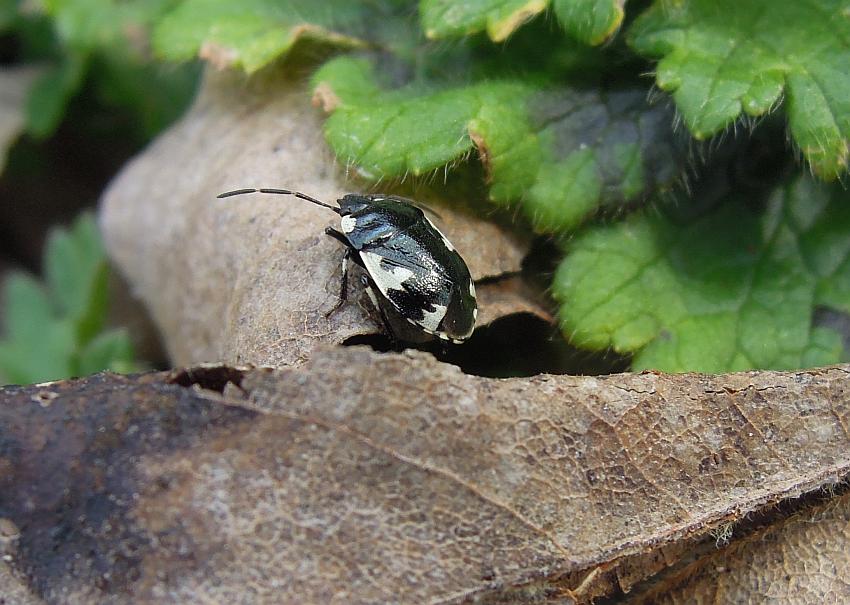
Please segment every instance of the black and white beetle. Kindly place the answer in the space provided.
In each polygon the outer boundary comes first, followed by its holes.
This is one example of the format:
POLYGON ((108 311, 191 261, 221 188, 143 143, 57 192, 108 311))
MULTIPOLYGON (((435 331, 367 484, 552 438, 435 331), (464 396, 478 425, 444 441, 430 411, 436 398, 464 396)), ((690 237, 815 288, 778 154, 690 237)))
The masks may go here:
POLYGON ((471 336, 477 316, 477 306, 474 284, 466 263, 448 240, 416 205, 403 198, 387 195, 348 194, 337 200, 338 208, 299 192, 282 189, 261 188, 230 191, 216 196, 222 198, 255 192, 293 196, 332 210, 340 216, 341 231, 328 227, 324 232, 347 247, 342 260, 342 280, 339 300, 334 311, 347 299, 348 259, 352 260, 365 269, 371 288, 367 289, 390 335, 396 337, 383 305, 388 305, 419 331, 456 343, 461 343, 471 336), (372 288, 376 288, 380 294, 380 300, 372 288))

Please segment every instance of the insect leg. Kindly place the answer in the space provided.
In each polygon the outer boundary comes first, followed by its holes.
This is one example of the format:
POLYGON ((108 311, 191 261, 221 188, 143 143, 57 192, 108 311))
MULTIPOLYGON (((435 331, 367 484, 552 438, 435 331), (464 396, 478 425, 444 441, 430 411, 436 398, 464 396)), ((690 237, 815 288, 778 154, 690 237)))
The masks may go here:
POLYGON ((346 236, 342 233, 335 229, 330 227, 326 227, 324 231, 326 235, 327 235, 338 241, 348 248, 351 249, 351 244, 348 240, 346 236))
POLYGON ((348 262, 353 253, 353 249, 349 247, 346 250, 341 260, 342 273, 340 286, 339 297, 337 302, 332 309, 325 314, 326 318, 334 314, 347 300, 348 288, 348 262))

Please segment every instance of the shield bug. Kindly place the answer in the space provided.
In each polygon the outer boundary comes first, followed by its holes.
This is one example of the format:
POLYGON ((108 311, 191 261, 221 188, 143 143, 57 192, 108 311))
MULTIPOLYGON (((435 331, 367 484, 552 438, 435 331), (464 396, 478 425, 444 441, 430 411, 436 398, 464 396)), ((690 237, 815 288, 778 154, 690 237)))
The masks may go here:
POLYGON ((342 305, 347 297, 348 261, 352 260, 365 270, 367 276, 367 289, 391 337, 396 336, 387 315, 387 308, 391 308, 419 332, 459 344, 471 337, 477 314, 475 287, 466 263, 450 242, 428 218, 420 207, 402 197, 374 194, 348 194, 337 200, 338 208, 297 191, 262 188, 230 191, 216 196, 221 198, 250 193, 260 193, 289 195, 329 209, 340 216, 340 230, 329 227, 324 232, 345 246, 342 262, 342 277, 339 299, 333 310, 342 305))

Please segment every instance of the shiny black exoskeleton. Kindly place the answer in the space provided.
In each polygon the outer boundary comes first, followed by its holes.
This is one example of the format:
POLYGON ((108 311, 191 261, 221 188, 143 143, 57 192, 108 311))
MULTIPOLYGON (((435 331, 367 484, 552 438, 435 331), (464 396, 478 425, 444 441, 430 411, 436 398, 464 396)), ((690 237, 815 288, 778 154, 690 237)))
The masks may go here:
POLYGON ((330 209, 340 216, 340 230, 328 227, 324 232, 345 245, 339 306, 346 299, 349 258, 363 267, 368 275, 371 297, 381 314, 388 332, 393 336, 393 330, 385 312, 384 305, 389 305, 418 331, 460 344, 472 335, 477 315, 477 305, 474 284, 466 263, 449 241, 429 219, 421 209, 410 201, 396 196, 348 194, 337 201, 338 208, 301 193, 282 189, 258 189, 242 189, 219 194, 219 198, 254 192, 290 195, 330 209))

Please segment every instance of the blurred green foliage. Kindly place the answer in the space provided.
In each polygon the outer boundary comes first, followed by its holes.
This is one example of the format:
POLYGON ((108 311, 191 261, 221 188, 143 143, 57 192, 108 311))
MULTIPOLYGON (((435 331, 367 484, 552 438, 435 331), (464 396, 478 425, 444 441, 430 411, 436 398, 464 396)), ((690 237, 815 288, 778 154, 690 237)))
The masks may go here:
POLYGON ((4 319, 4 336, 0 343, 0 383, 28 384, 74 376, 81 376, 107 369, 119 372, 129 372, 137 369, 130 338, 124 329, 105 329, 108 306, 108 270, 105 254, 93 216, 83 213, 69 229, 54 229, 45 248, 43 263, 44 283, 24 272, 13 272, 8 275, 3 286, 2 310, 0 314, 4 319))
POLYGON ((434 39, 461 36, 485 30, 492 41, 502 42, 526 21, 550 7, 562 27, 577 39, 588 44, 599 44, 607 40, 619 27, 624 17, 623 0, 469 0, 463 3, 452 0, 421 0, 420 7, 422 26, 427 36, 434 39))
MULTIPOLYGON (((177 3, 171 0, 0 0, 0 26, 5 58, 14 68, 29 67, 39 72, 26 95, 24 129, 30 141, 46 141, 55 134, 75 99, 85 97, 73 116, 82 122, 69 130, 79 143, 109 140, 107 132, 119 123, 121 130, 110 135, 121 144, 112 146, 124 153, 141 146, 180 115, 193 97, 201 73, 198 65, 167 65, 154 60, 150 44, 150 28, 177 3), (106 119, 92 111, 121 114, 120 120, 106 119)), ((138 368, 126 330, 105 328, 108 306, 108 266, 93 217, 86 213, 67 230, 57 229, 50 233, 42 256, 43 281, 19 270, 8 273, 2 285, 2 339, 0 343, 0 382, 28 383, 84 375, 105 369, 126 372, 138 368)), ((52 163, 49 148, 27 144, 6 169, 24 172, 5 176, 27 180, 52 163)), ((25 234, 16 234, 16 238, 39 237, 33 220, 14 222, 31 230, 25 234)), ((92 202, 89 198, 57 204, 50 202, 49 207, 70 209, 92 202)), ((87 190, 92 177, 81 177, 79 189, 52 193, 63 196, 87 190)), ((39 200, 31 198, 22 212, 40 213, 39 200)), ((60 180, 49 174, 42 176, 49 183, 60 180)), ((97 155, 87 151, 82 157, 92 159, 97 155)), ((50 191, 50 183, 36 191, 50 191)), ((87 168, 83 161, 74 165, 87 168)))
POLYGON ((153 62, 150 47, 150 27, 177 3, 172 0, 2 0, 0 11, 0 33, 14 38, 18 51, 17 63, 41 66, 44 70, 31 88, 27 104, 26 130, 32 137, 45 138, 53 133, 63 118, 69 102, 86 83, 104 104, 129 111, 134 116, 139 139, 150 138, 181 114, 193 95, 197 83, 198 71, 196 65, 167 66, 153 62))

